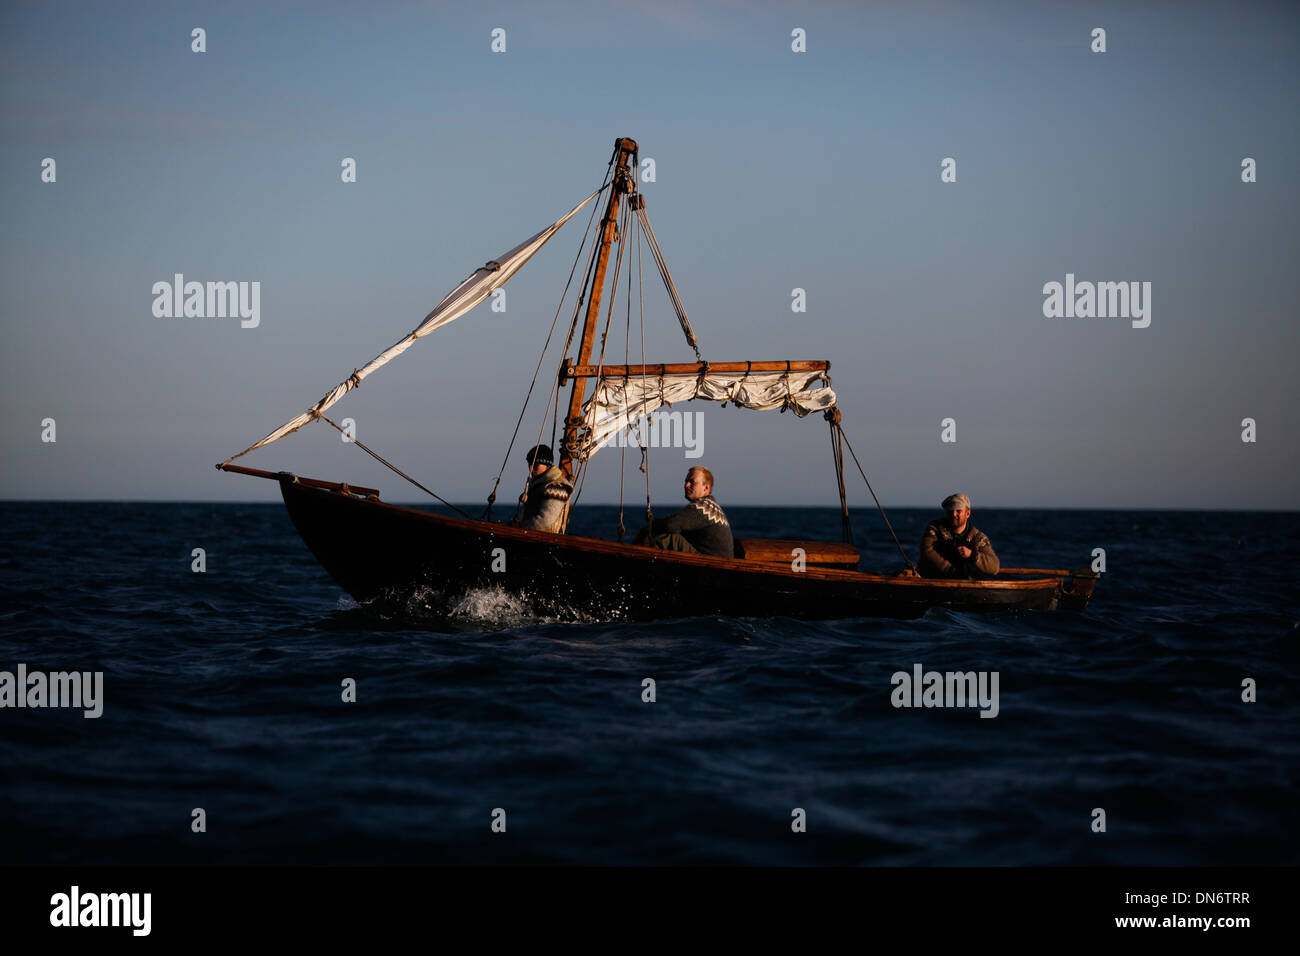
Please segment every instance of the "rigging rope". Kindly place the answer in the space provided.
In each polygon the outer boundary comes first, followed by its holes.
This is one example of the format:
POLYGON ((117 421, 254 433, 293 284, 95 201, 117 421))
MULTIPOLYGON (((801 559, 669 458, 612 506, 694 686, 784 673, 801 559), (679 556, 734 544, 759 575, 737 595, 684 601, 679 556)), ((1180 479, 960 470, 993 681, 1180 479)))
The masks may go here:
MULTIPOLYGON (((586 243, 596 211, 599 207, 598 203, 592 211, 568 279, 548 336, 542 351, 530 386, 492 491, 489 496, 485 517, 490 514, 491 507, 508 461, 516 437, 547 350, 565 298, 570 287, 577 263, 581 258, 582 250, 586 243)), ((561 354, 561 364, 571 343, 585 296, 585 288, 591 276, 599 243, 593 242, 584 272, 584 277, 575 302, 573 315, 561 354)), ((546 408, 550 409, 554 398, 554 415, 558 416, 559 399, 557 374, 548 393, 546 408)), ((613 165, 613 158, 610 159, 601 189, 597 191, 602 193, 609 184, 609 178, 613 165)), ((520 497, 525 496, 532 477, 531 468, 524 479, 520 497)), ((540 444, 545 425, 545 412, 540 423, 535 444, 540 444)), ((555 426, 553 420, 552 433, 552 448, 555 443, 555 426)))
MULTIPOLYGON (((417 487, 469 520, 474 520, 472 516, 453 504, 444 499, 389 462, 353 436, 348 436, 349 442, 356 445, 384 465, 417 487)), ((347 435, 347 432, 327 416, 320 412, 314 414, 334 427, 342 434, 347 435)))
MULTIPOLYGON (((600 382, 604 365, 604 359, 608 341, 608 335, 617 294, 618 285, 627 244, 626 240, 628 224, 631 214, 630 203, 620 210, 620 220, 616 227, 619 247, 607 310, 606 322, 601 337, 601 349, 596 368, 596 383, 600 382)), ((579 465, 581 473, 577 481, 577 487, 568 505, 570 509, 575 506, 583 488, 591 455, 579 465)))
MULTIPOLYGON (((626 530, 623 519, 625 480, 627 424, 624 428, 624 438, 620 446, 620 485, 618 523, 616 529, 618 542, 622 544, 626 530)), ((626 367, 630 362, 630 314, 632 287, 632 271, 629 266, 628 277, 628 288, 626 304, 625 349, 624 365, 626 374, 626 367)), ((630 379, 625 373, 623 396, 623 419, 627 423, 627 385, 630 379)), ((634 235, 633 244, 639 254, 639 241, 636 237, 636 220, 631 220, 631 227, 634 235)))
POLYGON ((830 426, 830 435, 841 507, 842 535, 845 543, 852 544, 853 540, 843 472, 843 451, 841 437, 837 430, 842 417, 839 408, 828 409, 825 416, 830 426))
POLYGON ((851 444, 844 433, 842 428, 837 422, 832 425, 838 431, 840 438, 848 449, 876 504, 896 545, 900 552, 907 567, 913 571, 917 570, 915 564, 909 559, 892 527, 883 509, 852 448, 851 444))
POLYGON ((552 430, 550 446, 554 450, 557 441, 558 421, 558 416, 560 401, 560 395, 557 387, 553 392, 555 399, 551 404, 551 412, 552 430))
MULTIPOLYGON (((646 438, 639 422, 637 432, 641 461, 640 470, 645 474, 646 486, 646 520, 647 534, 653 527, 653 513, 651 505, 651 493, 648 450, 645 443, 646 438)), ((645 341, 644 298, 644 284, 643 280, 641 242, 639 241, 637 247, 637 256, 641 353, 641 362, 643 372, 646 358, 645 341)), ((644 236, 644 228, 639 235, 644 236)))
POLYGON ((686 312, 678 294, 653 230, 641 202, 638 206, 637 213, 644 233, 665 285, 666 290, 669 296, 688 343, 694 350, 697 360, 702 361, 697 339, 689 322, 686 312))
MULTIPOLYGON (((561 351, 561 365, 548 393, 548 405, 552 410, 552 449, 556 448, 556 436, 559 410, 561 402, 560 383, 571 344, 576 333, 580 314, 586 299, 586 287, 591 278, 595 263, 599 242, 593 242, 589 255, 588 263, 584 275, 583 286, 575 303, 574 312, 566 339, 561 351)), ((537 440, 539 442, 545 426, 545 417, 544 415, 539 428, 537 440)))
MULTIPOLYGON (((496 480, 487 499, 487 505, 480 520, 490 520, 491 512, 502 477, 524 416, 544 358, 555 329, 561 311, 584 247, 596 212, 599 207, 598 201, 593 207, 583 238, 578 250, 547 337, 515 427, 496 480)), ((606 179, 597 194, 603 191, 608 184, 609 171, 607 168, 606 179)), ((540 443, 540 433, 537 441, 540 443)))
MULTIPOLYGON (((583 281, 576 299, 573 314, 564 345, 561 351, 561 361, 560 372, 565 368, 564 363, 577 328, 580 314, 586 298, 586 291, 595 267, 600 241, 593 241, 590 251, 583 281)), ((554 398, 554 407, 552 429, 552 450, 555 446, 555 435, 560 401, 559 388, 560 375, 556 374, 548 393, 547 408, 551 406, 551 399, 554 398)), ((538 429, 537 442, 539 443, 545 427, 545 414, 543 416, 538 429)), ((571 503, 566 503, 562 527, 567 529, 567 520, 571 503)), ((523 489, 525 495, 531 474, 525 478, 523 489)), ((612 169, 613 162, 611 158, 610 166, 612 169)), ((541 361, 539 357, 539 370, 541 361)))

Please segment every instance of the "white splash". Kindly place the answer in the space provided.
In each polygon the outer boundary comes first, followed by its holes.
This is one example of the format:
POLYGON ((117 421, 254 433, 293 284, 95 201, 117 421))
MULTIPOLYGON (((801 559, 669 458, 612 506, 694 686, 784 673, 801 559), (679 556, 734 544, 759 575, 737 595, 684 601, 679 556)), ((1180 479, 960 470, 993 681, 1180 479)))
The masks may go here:
POLYGON ((510 627, 536 623, 549 623, 550 621, 535 614, 525 594, 506 591, 500 584, 488 587, 474 588, 465 593, 448 611, 448 616, 454 619, 490 624, 500 627, 510 627))

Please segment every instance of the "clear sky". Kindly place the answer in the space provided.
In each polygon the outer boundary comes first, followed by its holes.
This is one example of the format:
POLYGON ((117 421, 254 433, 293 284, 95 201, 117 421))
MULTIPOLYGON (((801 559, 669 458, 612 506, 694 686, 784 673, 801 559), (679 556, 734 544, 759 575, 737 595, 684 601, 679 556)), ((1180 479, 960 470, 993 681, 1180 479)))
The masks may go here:
MULTIPOLYGON (((1296 509, 1300 271, 1297 117, 1300 113, 1300 4, 1154 4, 537 2, 516 4, 17 3, 0 6, 0 306, 4 318, 0 498, 278 500, 275 485, 212 468, 289 418, 412 328, 464 276, 560 216, 599 184, 616 136, 634 136, 657 175, 641 189, 706 360, 829 358, 847 432, 885 504, 931 506, 960 489, 981 506, 1296 509), (242 329, 237 318, 155 318, 153 285, 178 273, 193 281, 260 281, 260 325, 242 329), (1046 318, 1043 285, 1076 280, 1151 282, 1150 326, 1136 329, 1126 318, 1046 318), (343 158, 357 160, 357 182, 341 182, 343 158), (791 312, 793 288, 806 289, 807 312, 791 312), (191 51, 193 27, 206 30, 206 53, 191 51), (1242 183, 1244 157, 1257 161, 1257 182, 1242 183), (956 159, 956 182, 940 182, 944 158, 956 159), (956 442, 941 442, 942 419, 956 420, 956 442), (791 51, 793 29, 806 30, 806 52, 791 51), (1106 30, 1106 52, 1091 52, 1095 27, 1106 30), (1243 418, 1256 421, 1257 441, 1242 442, 1243 418), (56 182, 41 181, 44 158, 56 160, 56 182), (56 420, 56 442, 41 441, 45 418, 56 420), (490 49, 496 27, 505 29, 506 52, 490 49)), ((482 307, 420 342, 333 409, 356 420, 359 437, 448 499, 481 502, 492 485, 585 224, 584 211, 509 284, 505 314, 482 307)), ((723 504, 831 505, 836 498, 825 422, 695 403, 703 415, 704 456, 723 504)), ((419 500, 417 493, 320 422, 242 459, 241 465, 380 486, 388 500, 419 500)), ((691 360, 662 291, 647 277, 648 359, 691 360)), ((685 454, 670 448, 650 462, 655 502, 679 501, 685 454)), ((583 500, 617 501, 619 454, 605 450, 594 461, 583 500)), ((502 501, 517 494, 525 440, 507 469, 502 501)), ((856 473, 847 477, 855 506, 870 502, 856 473)))

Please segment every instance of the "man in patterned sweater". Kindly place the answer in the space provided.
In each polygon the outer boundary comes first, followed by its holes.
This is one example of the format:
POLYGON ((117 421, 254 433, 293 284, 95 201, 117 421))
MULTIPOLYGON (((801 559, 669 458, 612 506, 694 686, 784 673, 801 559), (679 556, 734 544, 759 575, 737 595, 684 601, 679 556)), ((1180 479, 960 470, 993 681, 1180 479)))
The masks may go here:
POLYGON ((712 496, 713 476, 709 470, 696 465, 688 471, 684 483, 684 494, 690 505, 668 518, 654 520, 652 525, 639 532, 635 542, 666 550, 726 557, 734 557, 734 543, 729 523, 724 512, 712 496))
POLYGON ((919 566, 921 576, 930 578, 991 579, 1000 571, 1000 563, 987 536, 968 523, 971 512, 970 498, 963 494, 954 494, 945 499, 940 506, 948 513, 945 518, 932 521, 927 525, 921 541, 921 560, 919 566))
POLYGON ((562 468, 553 465, 552 449, 546 445, 537 445, 526 454, 531 477, 525 491, 520 497, 520 510, 514 522, 521 528, 563 533, 565 525, 565 513, 573 488, 562 468))

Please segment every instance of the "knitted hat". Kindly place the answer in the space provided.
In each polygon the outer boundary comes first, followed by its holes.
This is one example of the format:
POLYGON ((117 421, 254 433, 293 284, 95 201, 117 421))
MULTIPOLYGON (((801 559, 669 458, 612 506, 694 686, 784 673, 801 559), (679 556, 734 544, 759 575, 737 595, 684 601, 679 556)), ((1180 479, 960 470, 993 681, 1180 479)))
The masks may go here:
POLYGON ((549 466, 553 465, 553 454, 551 448, 546 445, 538 445, 531 449, 526 456, 528 464, 530 468, 536 464, 543 464, 549 466))
POLYGON ((944 510, 968 510, 972 507, 969 497, 964 494, 953 494, 948 497, 942 502, 941 507, 944 510))

